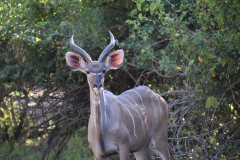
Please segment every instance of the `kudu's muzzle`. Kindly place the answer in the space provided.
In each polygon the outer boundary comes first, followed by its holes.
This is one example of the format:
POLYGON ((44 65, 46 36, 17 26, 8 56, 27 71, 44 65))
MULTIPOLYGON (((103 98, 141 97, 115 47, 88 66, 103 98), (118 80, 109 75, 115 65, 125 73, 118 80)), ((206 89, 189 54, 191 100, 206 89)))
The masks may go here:
POLYGON ((100 92, 104 89, 103 88, 101 80, 101 76, 100 75, 96 75, 96 79, 94 83, 93 89, 96 94, 100 94, 98 93, 100 92))

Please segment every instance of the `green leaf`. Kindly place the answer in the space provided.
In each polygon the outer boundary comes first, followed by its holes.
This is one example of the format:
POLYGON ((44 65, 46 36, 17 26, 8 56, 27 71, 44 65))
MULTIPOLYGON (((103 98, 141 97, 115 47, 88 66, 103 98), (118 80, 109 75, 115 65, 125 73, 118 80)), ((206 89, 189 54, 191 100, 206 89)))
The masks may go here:
POLYGON ((137 7, 140 12, 141 10, 141 2, 140 4, 138 0, 137 3, 137 7))
POLYGON ((188 42, 189 37, 186 35, 184 35, 181 42, 180 43, 181 46, 186 45, 188 42))
POLYGON ((218 103, 218 101, 216 97, 211 96, 211 97, 208 98, 206 102, 206 108, 208 109, 212 107, 217 107, 218 103))
POLYGON ((194 62, 193 58, 191 61, 190 59, 189 65, 192 65, 194 62))
POLYGON ((142 18, 142 13, 139 13, 138 17, 141 21, 143 17, 142 18))
POLYGON ((0 108, 0 117, 4 119, 7 118, 5 116, 5 112, 3 108, 0 108))
POLYGON ((131 24, 135 23, 131 20, 126 20, 126 23, 131 24))
MULTIPOLYGON (((131 18, 132 17, 137 14, 138 10, 137 12, 137 9, 132 10, 130 13, 131 18)), ((126 21, 130 21, 132 20, 128 20, 126 21)))
POLYGON ((216 138, 213 136, 210 140, 211 143, 216 142, 216 138))
POLYGON ((180 34, 179 33, 175 33, 175 35, 177 38, 180 34))

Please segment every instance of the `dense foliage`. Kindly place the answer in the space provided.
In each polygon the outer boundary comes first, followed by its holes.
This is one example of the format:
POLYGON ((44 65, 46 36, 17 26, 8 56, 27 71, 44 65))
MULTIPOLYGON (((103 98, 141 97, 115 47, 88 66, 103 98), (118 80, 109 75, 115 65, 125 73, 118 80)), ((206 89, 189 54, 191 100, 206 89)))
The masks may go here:
MULTIPOLYGON (((65 53, 71 50, 68 39, 75 34, 75 42, 90 54, 93 60, 97 59, 99 55, 109 42, 108 29, 112 32, 116 39, 116 45, 114 49, 122 48, 125 53, 125 64, 120 70, 107 72, 105 83, 105 88, 117 94, 139 85, 146 85, 165 98, 169 106, 170 111, 169 128, 169 136, 170 150, 177 159, 218 159, 237 158, 240 154, 239 150, 240 144, 240 114, 240 81, 239 77, 240 53, 240 1, 202 0, 189 1, 185 0, 104 0, 100 1, 88 0, 27 0, 0 1, 0 10, 1 15, 0 28, 0 144, 5 146, 0 158, 14 158, 8 155, 23 156, 15 154, 16 144, 28 146, 36 140, 40 140, 44 144, 40 145, 42 158, 57 157, 62 153, 63 158, 68 155, 75 154, 65 150, 67 144, 75 144, 70 138, 82 131, 87 124, 89 113, 89 90, 85 74, 70 71, 65 62, 65 53)), ((88 149, 82 149, 78 156, 85 157, 91 156, 88 149)), ((159 157, 152 148, 152 157, 159 157)))

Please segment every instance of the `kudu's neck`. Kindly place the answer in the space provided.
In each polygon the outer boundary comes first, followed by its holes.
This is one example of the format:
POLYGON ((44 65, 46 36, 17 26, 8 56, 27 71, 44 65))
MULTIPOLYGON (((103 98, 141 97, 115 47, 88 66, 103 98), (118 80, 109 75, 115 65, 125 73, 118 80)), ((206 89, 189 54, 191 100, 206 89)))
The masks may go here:
POLYGON ((90 88, 90 93, 91 113, 90 118, 92 123, 94 123, 91 125, 94 125, 96 129, 101 126, 102 127, 104 126, 100 125, 101 123, 105 122, 105 118, 106 117, 102 116, 104 112, 105 114, 106 109, 106 105, 107 107, 105 99, 104 90, 103 90, 97 94, 92 90, 90 88))
POLYGON ((90 118, 89 123, 90 121, 89 125, 94 128, 93 131, 95 131, 97 135, 100 142, 101 148, 104 152, 104 146, 103 139, 104 133, 103 131, 106 125, 104 124, 106 119, 106 118, 104 115, 105 112, 106 114, 106 108, 105 101, 104 90, 103 90, 97 94, 92 90, 90 88, 90 95, 91 111, 90 118))
POLYGON ((97 94, 92 90, 90 88, 90 97, 91 109, 92 111, 92 107, 97 106, 104 105, 105 103, 105 101, 104 90, 103 90, 97 94))

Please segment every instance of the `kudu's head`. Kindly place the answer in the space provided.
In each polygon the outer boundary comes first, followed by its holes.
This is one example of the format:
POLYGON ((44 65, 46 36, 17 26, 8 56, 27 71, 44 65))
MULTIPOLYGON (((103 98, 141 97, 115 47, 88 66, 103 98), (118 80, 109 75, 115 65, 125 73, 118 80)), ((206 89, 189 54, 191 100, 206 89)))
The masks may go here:
POLYGON ((104 82, 104 78, 105 72, 106 72, 111 69, 117 69, 121 66, 123 62, 124 54, 123 50, 118 50, 112 53, 106 58, 105 62, 104 63, 104 58, 110 50, 114 47, 115 43, 115 41, 114 37, 110 31, 109 31, 111 39, 111 41, 109 45, 105 48, 99 57, 98 61, 92 61, 91 57, 82 49, 76 45, 74 43, 73 35, 70 42, 72 49, 80 53, 80 55, 77 54, 72 52, 67 52, 66 55, 66 61, 71 70, 76 71, 80 71, 88 75, 87 76, 87 77, 90 89, 91 89, 97 94, 103 90, 104 82), (85 61, 83 59, 84 57, 85 61))

